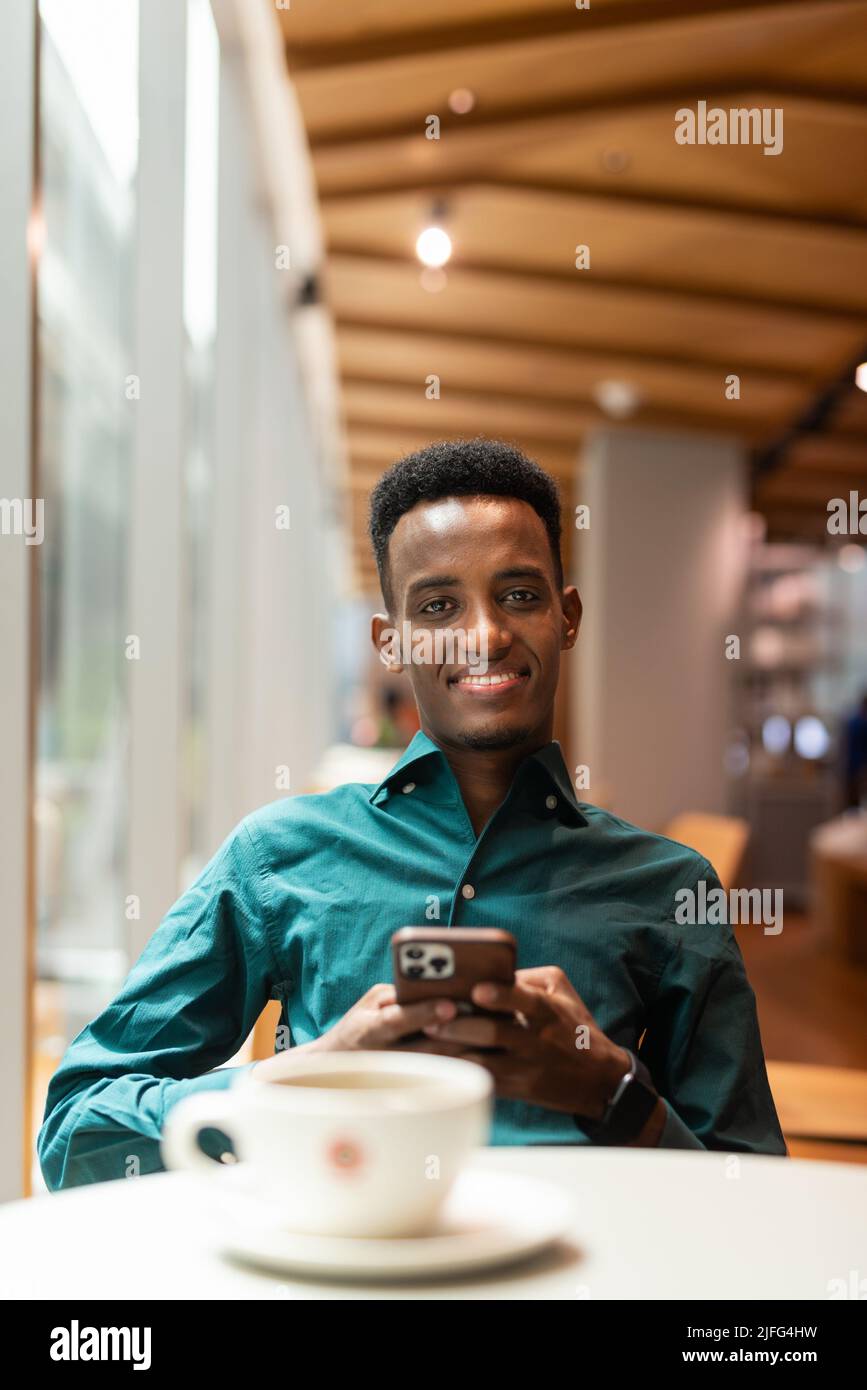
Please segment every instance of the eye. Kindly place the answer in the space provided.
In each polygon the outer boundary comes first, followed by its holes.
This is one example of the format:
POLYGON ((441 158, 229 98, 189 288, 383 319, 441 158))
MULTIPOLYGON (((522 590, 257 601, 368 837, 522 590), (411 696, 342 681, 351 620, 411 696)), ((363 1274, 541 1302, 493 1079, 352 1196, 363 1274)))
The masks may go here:
POLYGON ((436 607, 436 605, 447 605, 452 601, 442 598, 438 598, 429 601, 421 607, 419 611, 423 614, 427 614, 433 616, 439 616, 448 610, 444 606, 436 607))
POLYGON ((539 596, 533 592, 527 589, 514 589, 506 595, 507 600, 517 599, 517 601, 525 603, 535 601, 539 596))

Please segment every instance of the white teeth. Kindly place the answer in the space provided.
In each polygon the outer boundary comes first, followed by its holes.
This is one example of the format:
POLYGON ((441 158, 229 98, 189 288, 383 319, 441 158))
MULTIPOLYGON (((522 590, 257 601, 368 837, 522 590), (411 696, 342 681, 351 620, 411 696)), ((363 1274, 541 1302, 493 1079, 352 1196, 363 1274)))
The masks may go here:
POLYGON ((479 676, 477 675, 465 676, 459 679, 458 684, 465 685, 469 684, 486 686, 497 685, 519 678, 521 673, 514 671, 496 673, 489 675, 479 676))

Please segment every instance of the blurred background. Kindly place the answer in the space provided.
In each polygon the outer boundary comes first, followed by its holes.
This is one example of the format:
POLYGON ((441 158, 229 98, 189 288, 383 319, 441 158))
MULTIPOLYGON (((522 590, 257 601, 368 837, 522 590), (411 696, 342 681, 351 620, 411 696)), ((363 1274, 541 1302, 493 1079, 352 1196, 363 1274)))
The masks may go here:
MULTIPOLYGON (((442 0, 435 6, 381 0, 22 0, 0 16, 8 76, 0 96, 0 497, 45 499, 45 542, 26 546, 7 506, 0 543, 0 764, 0 882, 4 890, 0 1199, 42 1186, 32 1153, 48 1080, 68 1042, 111 998, 161 917, 244 813, 276 797, 381 777, 418 728, 407 680, 386 674, 369 648, 369 614, 382 606, 365 528, 369 489, 392 460, 432 439, 484 435, 514 440, 557 478, 563 495, 564 561, 585 602, 585 629, 559 691, 556 732, 583 798, 702 850, 728 885, 784 890, 784 931, 737 930, 757 1000, 772 1084, 793 1155, 867 1160, 867 364, 867 222, 867 5, 860 0, 592 0, 442 0), (780 111, 782 146, 677 143, 675 112, 707 106, 780 111)), ((243 1055, 271 1051, 274 1019, 265 1016, 243 1055)))

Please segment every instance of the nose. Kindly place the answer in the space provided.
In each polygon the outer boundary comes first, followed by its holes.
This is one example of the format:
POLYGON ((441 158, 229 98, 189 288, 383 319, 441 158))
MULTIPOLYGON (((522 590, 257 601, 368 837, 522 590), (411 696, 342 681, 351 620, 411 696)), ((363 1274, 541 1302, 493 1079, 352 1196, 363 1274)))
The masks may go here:
POLYGON ((487 654, 487 660, 491 662, 496 661, 506 655, 512 644, 512 635, 508 627, 504 625, 503 615, 488 600, 480 600, 472 606, 468 615, 469 623, 468 638, 474 633, 477 648, 481 655, 487 654))

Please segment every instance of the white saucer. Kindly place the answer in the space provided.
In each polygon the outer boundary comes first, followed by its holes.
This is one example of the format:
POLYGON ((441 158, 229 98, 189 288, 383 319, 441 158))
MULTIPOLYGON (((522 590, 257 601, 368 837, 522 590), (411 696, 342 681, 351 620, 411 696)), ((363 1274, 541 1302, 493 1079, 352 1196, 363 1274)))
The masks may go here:
POLYGON ((408 1238, 356 1238, 299 1234, 279 1228, 272 1206, 250 1190, 250 1181, 241 1165, 213 1178, 208 1187, 219 1219, 218 1240, 224 1251, 277 1272, 358 1279, 440 1277, 508 1263, 533 1255, 567 1233, 575 1213, 567 1190, 538 1179, 474 1167, 461 1174, 444 1205, 436 1230, 428 1236, 408 1238))

